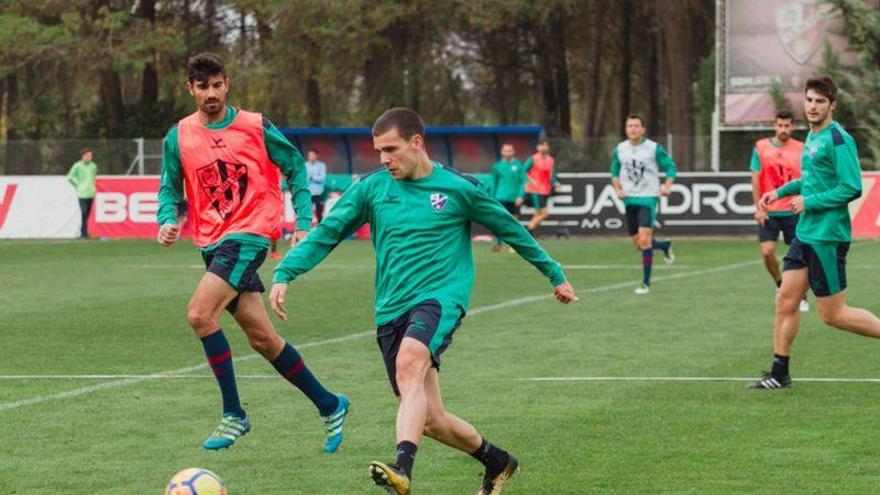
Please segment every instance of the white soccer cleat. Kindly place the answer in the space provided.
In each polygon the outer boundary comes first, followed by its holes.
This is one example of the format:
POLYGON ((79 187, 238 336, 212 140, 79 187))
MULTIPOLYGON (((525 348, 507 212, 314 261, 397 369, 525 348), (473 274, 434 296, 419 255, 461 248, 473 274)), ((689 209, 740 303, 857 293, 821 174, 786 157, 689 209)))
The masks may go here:
POLYGON ((800 300, 799 308, 800 312, 805 313, 810 311, 810 306, 809 302, 805 299, 800 300))
POLYGON ((646 285, 642 284, 633 291, 637 295, 645 295, 650 294, 650 287, 646 285))
POLYGON ((670 244, 670 246, 664 254, 664 262, 668 265, 673 265, 675 262, 676 258, 671 246, 670 244))

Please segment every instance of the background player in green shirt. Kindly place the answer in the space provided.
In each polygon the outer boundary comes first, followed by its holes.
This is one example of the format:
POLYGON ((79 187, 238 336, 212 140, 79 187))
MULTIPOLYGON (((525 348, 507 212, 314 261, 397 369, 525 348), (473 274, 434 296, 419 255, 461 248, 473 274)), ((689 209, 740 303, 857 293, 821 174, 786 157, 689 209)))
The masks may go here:
MULTIPOLYGON (((523 203, 524 188, 526 180, 525 167, 515 156, 515 150, 513 145, 509 143, 503 143, 500 152, 502 158, 495 163, 492 168, 492 195, 512 215, 518 219, 520 215, 520 208, 523 203)), ((499 252, 503 249, 500 237, 496 237, 497 241, 491 252, 499 252)))
POLYGON ((93 151, 89 148, 83 148, 81 151, 81 160, 73 164, 66 177, 68 182, 75 188, 78 199, 81 212, 81 238, 88 238, 88 234, 87 223, 96 192, 96 183, 97 167, 93 160, 93 151))
POLYGON ((471 425, 446 411, 441 398, 438 370, 441 356, 465 314, 474 280, 470 222, 481 222, 551 280, 556 298, 564 304, 578 300, 558 263, 551 259, 515 218, 480 186, 478 181, 431 161, 426 152, 423 121, 414 111, 396 107, 383 114, 373 126, 373 141, 384 167, 362 177, 345 192, 328 215, 305 240, 289 252, 276 269, 269 300, 274 311, 284 320, 287 316, 283 305, 288 283, 318 265, 339 243, 366 222, 370 222, 376 256, 375 311, 378 341, 393 389, 400 402, 397 418, 397 463, 372 462, 370 468, 374 483, 397 495, 409 495, 412 467, 419 442, 424 435, 472 455, 486 466, 481 495, 499 494, 504 483, 519 468, 517 458, 487 442, 471 425))
POLYGON ((851 239, 851 225, 847 204, 861 195, 861 173, 855 141, 833 118, 838 91, 834 82, 828 77, 810 78, 805 85, 805 114, 810 126, 802 157, 802 177, 762 196, 761 203, 765 207, 782 197, 793 196, 790 209, 800 215, 794 240, 784 260, 782 286, 777 296, 774 335, 774 357, 771 370, 760 379, 750 384, 748 388, 765 389, 786 388, 790 386, 789 363, 791 347, 799 328, 799 304, 810 287, 816 298, 820 318, 826 324, 861 335, 880 338, 880 319, 868 311, 847 306, 845 298, 846 281, 845 262, 851 239))

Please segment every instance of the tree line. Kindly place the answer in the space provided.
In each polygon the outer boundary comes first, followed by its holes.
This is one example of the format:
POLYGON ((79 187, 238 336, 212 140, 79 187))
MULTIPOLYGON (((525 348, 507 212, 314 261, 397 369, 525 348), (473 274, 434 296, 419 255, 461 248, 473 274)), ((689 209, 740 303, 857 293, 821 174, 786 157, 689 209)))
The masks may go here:
POLYGON ((632 112, 646 116, 651 136, 675 135, 674 158, 688 170, 695 154, 693 136, 707 133, 712 107, 713 0, 297 0, 0 0, 0 136, 1 140, 160 137, 177 120, 191 111, 192 102, 185 90, 185 59, 196 52, 212 51, 224 56, 230 72, 233 104, 260 111, 281 126, 368 126, 385 108, 404 104, 423 114, 429 124, 495 124, 538 123, 561 145, 621 137, 623 117, 632 112))

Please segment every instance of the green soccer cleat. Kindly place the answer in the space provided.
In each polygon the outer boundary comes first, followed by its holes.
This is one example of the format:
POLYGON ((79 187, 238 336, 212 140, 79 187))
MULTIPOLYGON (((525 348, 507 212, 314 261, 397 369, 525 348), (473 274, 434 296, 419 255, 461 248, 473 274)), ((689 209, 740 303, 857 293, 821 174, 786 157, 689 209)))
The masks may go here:
POLYGON ((504 485, 519 469, 519 462, 513 454, 509 454, 509 459, 507 464, 501 472, 495 476, 490 478, 488 474, 484 476, 482 488, 475 495, 500 495, 504 485))
POLYGON ((387 464, 377 461, 372 461, 369 467, 371 476, 375 485, 382 487, 390 494, 395 495, 411 495, 410 487, 411 483, 409 477, 404 473, 402 469, 393 464, 387 464))
POLYGON ((231 446, 242 436, 248 433, 251 429, 251 422, 246 418, 242 418, 232 415, 224 415, 220 423, 210 437, 202 443, 203 448, 210 450, 217 450, 227 448, 231 446))
POLYGON ((343 428, 351 407, 351 402, 345 395, 337 394, 339 400, 339 404, 335 412, 328 416, 321 418, 324 424, 326 433, 326 438, 323 451, 326 453, 332 453, 336 452, 343 439, 343 428))

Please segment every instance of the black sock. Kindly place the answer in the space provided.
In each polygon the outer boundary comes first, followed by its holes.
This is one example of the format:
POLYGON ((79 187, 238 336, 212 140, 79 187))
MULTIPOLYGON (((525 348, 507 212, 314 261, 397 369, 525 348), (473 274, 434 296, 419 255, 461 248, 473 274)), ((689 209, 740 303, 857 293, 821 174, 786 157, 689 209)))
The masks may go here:
POLYGON ((776 278, 775 283, 777 287, 777 288, 781 288, 782 281, 781 279, 777 279, 776 278))
POLYGON ((407 441, 403 441, 397 444, 397 457, 396 464, 404 471, 407 476, 411 478, 411 474, 418 446, 411 442, 407 441))
POLYGON ((509 454, 505 451, 495 446, 483 439, 480 448, 471 455, 485 466, 487 476, 493 478, 504 470, 509 460, 509 454))
POLYGON ((789 356, 782 356, 774 353, 774 356, 772 364, 771 374, 775 377, 781 377, 789 375, 789 356))

